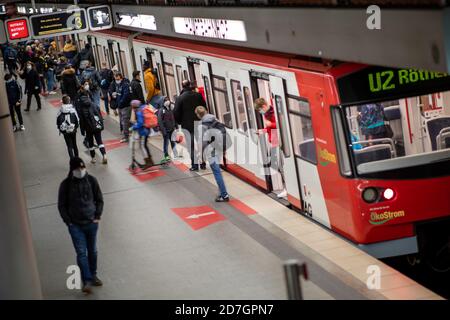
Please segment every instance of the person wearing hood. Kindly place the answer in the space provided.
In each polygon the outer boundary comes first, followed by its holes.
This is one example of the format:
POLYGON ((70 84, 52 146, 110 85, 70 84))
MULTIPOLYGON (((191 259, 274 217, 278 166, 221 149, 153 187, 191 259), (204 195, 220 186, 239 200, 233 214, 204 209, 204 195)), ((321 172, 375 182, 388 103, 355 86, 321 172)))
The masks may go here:
POLYGON ((222 141, 229 138, 221 132, 219 132, 220 136, 218 136, 218 132, 222 127, 224 131, 225 129, 224 125, 217 120, 214 115, 208 113, 204 106, 198 106, 195 110, 196 117, 201 120, 200 129, 202 136, 201 142, 203 155, 207 158, 219 189, 219 194, 214 201, 219 202, 227 202, 230 200, 220 168, 220 162, 219 160, 223 154, 227 141, 222 141))
POLYGON ((65 44, 63 49, 63 53, 69 62, 70 63, 72 63, 72 58, 73 60, 77 53, 77 47, 73 44, 71 39, 68 39, 65 44))
POLYGON ((11 118, 14 132, 19 131, 24 131, 25 129, 22 116, 21 109, 22 90, 17 82, 11 74, 6 74, 4 78, 6 87, 8 101, 10 113, 11 118), (19 122, 18 126, 15 115, 17 115, 17 119, 19 122))
POLYGON ((64 179, 60 185, 58 195, 58 210, 63 222, 67 225, 77 256, 77 263, 81 271, 81 275, 83 283, 82 291, 86 294, 92 293, 92 286, 100 286, 104 283, 97 277, 97 234, 100 220, 102 216, 104 204, 103 196, 98 182, 95 177, 87 173, 86 166, 83 160, 79 157, 75 157, 70 160, 70 170, 68 176, 64 179))
POLYGON ((110 90, 110 94, 113 101, 112 105, 119 110, 121 131, 122 131, 123 139, 120 141, 127 143, 129 140, 129 135, 130 121, 132 109, 130 105, 131 100, 130 87, 130 83, 128 79, 124 78, 120 72, 115 75, 115 82, 111 85, 110 90))
POLYGON ((92 66, 95 68, 95 60, 93 51, 91 45, 88 43, 86 43, 85 48, 84 48, 75 56, 74 60, 74 64, 79 70, 81 74, 87 67, 92 66))
POLYGON ((166 96, 164 100, 163 106, 158 110, 158 125, 162 135, 163 135, 163 149, 164 157, 162 161, 166 162, 171 160, 168 149, 169 149, 169 142, 176 159, 178 155, 176 148, 176 142, 172 140, 172 137, 176 127, 175 117, 172 109, 172 105, 170 99, 166 96))
POLYGON ((144 108, 147 106, 139 100, 131 100, 131 106, 136 116, 136 120, 135 124, 131 128, 132 130, 137 132, 139 135, 141 150, 144 156, 145 165, 144 166, 144 170, 153 166, 154 164, 150 151, 148 147, 148 140, 150 132, 149 128, 145 127, 144 108))
POLYGON ((81 86, 79 93, 76 99, 76 106, 77 112, 80 118, 80 127, 82 135, 85 135, 88 147, 91 157, 91 163, 96 164, 96 156, 94 144, 94 138, 97 143, 99 149, 102 155, 102 163, 107 164, 106 150, 102 140, 101 132, 104 130, 104 125, 103 118, 100 111, 93 102, 90 90, 90 81, 84 81, 81 86))
POLYGON ((70 158, 78 157, 79 154, 77 144, 76 137, 76 133, 79 126, 79 118, 77 112, 72 104, 69 96, 66 95, 62 97, 62 105, 60 109, 57 114, 56 121, 57 127, 59 131, 63 135, 67 148, 70 158))
POLYGON ((61 74, 61 88, 62 94, 67 95, 71 98, 71 101, 75 101, 78 91, 80 86, 77 78, 76 75, 75 69, 70 65, 65 65, 64 70, 61 74))
POLYGON ((27 94, 27 106, 25 110, 27 112, 29 112, 31 104, 32 97, 34 96, 37 102, 37 111, 41 110, 40 89, 40 82, 39 75, 33 63, 32 62, 28 62, 24 71, 20 73, 21 78, 25 80, 25 94, 27 94))

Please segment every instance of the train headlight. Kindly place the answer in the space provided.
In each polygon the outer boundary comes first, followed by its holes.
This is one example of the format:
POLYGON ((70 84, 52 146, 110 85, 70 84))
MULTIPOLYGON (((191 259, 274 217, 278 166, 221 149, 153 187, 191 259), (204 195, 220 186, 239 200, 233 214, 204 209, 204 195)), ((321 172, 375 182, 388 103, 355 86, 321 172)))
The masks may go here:
POLYGON ((372 203, 376 201, 378 198, 379 194, 377 189, 375 188, 369 187, 364 190, 362 194, 362 198, 368 203, 372 203))
POLYGON ((387 200, 392 200, 390 199, 394 198, 395 194, 394 190, 393 190, 389 188, 388 188, 383 191, 383 197, 387 200))

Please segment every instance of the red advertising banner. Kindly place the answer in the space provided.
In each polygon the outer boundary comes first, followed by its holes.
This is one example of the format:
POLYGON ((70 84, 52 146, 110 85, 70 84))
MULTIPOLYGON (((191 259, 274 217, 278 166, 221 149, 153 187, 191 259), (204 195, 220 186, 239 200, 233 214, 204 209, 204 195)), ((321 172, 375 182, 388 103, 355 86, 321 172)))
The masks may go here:
POLYGON ((9 41, 13 41, 24 40, 28 39, 30 36, 28 24, 28 19, 26 18, 17 18, 19 19, 7 20, 6 23, 6 30, 9 41))

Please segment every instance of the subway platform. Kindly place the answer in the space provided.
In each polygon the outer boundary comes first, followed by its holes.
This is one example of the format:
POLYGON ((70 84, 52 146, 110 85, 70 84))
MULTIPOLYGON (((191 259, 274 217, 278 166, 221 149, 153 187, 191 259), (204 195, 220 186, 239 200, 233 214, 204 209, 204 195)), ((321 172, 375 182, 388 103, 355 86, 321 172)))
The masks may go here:
MULTIPOLYGON (((310 279, 301 281, 304 299, 442 299, 432 292, 356 248, 352 245, 230 174, 224 173, 226 183, 233 200, 229 203, 214 203, 217 188, 210 170, 193 173, 188 170, 188 153, 184 150, 185 159, 147 174, 133 175, 127 170, 131 160, 131 151, 127 144, 119 143, 119 126, 116 117, 106 116, 103 137, 108 154, 108 164, 90 164, 88 153, 82 145, 82 137, 78 134, 79 155, 86 161, 88 172, 97 178, 104 194, 105 206, 98 236, 98 275, 105 285, 95 289, 93 294, 88 296, 67 287, 68 268, 76 263, 75 254, 67 228, 60 218, 57 208, 57 196, 59 184, 68 173, 68 157, 63 138, 59 134, 55 125, 60 96, 55 95, 42 98, 43 108, 38 112, 35 105, 24 116, 26 131, 15 133, 16 144, 44 299, 287 299, 282 263, 289 259, 296 259, 307 264, 310 279), (367 267, 376 264, 381 270, 381 288, 372 290, 367 287, 367 267)), ((155 159, 162 158, 160 136, 151 137, 151 151, 155 159)))

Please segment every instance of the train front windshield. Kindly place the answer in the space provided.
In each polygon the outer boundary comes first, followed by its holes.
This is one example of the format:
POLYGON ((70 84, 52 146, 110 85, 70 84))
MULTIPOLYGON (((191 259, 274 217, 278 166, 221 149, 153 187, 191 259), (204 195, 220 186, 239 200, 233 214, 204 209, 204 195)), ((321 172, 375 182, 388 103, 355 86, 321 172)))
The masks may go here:
POLYGON ((432 162, 450 160, 450 91, 416 96, 376 103, 368 103, 345 107, 345 115, 348 126, 348 135, 358 174, 365 174, 398 169, 422 165, 432 162))

